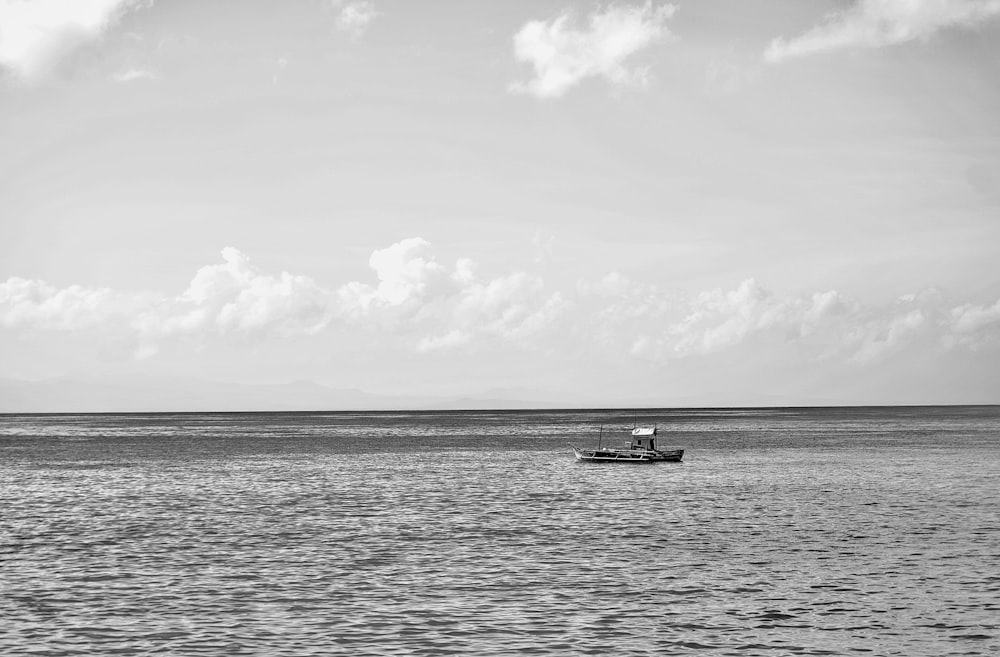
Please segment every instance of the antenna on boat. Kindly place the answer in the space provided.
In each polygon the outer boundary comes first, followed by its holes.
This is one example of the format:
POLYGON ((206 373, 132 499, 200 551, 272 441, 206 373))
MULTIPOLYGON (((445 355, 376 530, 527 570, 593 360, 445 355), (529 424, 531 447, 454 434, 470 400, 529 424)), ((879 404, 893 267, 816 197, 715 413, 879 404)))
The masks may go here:
POLYGON ((598 449, 602 448, 601 447, 601 443, 603 431, 603 424, 600 424, 599 429, 599 444, 598 449))

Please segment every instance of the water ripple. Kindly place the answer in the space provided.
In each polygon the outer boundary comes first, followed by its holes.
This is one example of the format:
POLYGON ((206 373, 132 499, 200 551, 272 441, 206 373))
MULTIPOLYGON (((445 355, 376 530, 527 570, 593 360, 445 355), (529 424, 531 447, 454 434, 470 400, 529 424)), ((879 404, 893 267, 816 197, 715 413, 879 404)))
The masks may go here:
POLYGON ((686 426, 725 425, 726 433, 689 444, 686 463, 643 466, 590 466, 574 463, 561 438, 590 431, 567 414, 287 415, 81 416, 1 419, 0 428, 0 618, 0 653, 32 655, 215 655, 668 654, 773 655, 779 654, 986 655, 1000 651, 1000 573, 993 564, 1000 549, 1000 515, 994 481, 1000 459, 996 411, 978 422, 964 414, 950 423, 932 415, 816 417, 779 413, 690 413, 686 426))

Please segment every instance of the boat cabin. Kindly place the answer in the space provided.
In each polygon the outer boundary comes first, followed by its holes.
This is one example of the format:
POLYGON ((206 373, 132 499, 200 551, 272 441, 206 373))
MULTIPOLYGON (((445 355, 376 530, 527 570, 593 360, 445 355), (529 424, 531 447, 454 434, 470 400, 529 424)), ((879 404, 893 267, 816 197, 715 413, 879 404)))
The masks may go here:
POLYGON ((657 432, 655 427, 652 428, 645 427, 632 429, 632 440, 628 442, 628 449, 642 449, 655 451, 655 437, 657 432))

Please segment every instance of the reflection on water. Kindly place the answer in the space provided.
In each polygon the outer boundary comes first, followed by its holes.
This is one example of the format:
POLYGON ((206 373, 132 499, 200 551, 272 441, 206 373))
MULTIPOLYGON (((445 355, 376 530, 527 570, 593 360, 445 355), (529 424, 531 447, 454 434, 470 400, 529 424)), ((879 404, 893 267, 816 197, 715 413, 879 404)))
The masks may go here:
POLYGON ((662 411, 652 418, 666 424, 688 451, 683 464, 577 465, 566 443, 593 444, 594 426, 631 427, 630 414, 599 413, 312 414, 0 417, 0 654, 69 655, 122 654, 635 654, 764 654, 989 655, 1000 651, 1000 521, 995 480, 1000 464, 1000 412, 988 409, 852 409, 832 411, 662 411))

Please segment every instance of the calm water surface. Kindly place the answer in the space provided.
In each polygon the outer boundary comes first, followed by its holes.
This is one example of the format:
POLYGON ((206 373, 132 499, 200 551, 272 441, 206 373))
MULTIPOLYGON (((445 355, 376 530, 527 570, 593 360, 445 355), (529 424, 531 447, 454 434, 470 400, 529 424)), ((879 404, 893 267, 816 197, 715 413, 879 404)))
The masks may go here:
POLYGON ((428 654, 994 655, 1000 653, 1000 407, 913 408, 644 411, 637 418, 661 423, 661 444, 687 448, 684 464, 578 464, 567 444, 596 445, 598 425, 620 438, 633 421, 632 411, 407 413, 0 416, 0 655, 411 655, 428 654))

